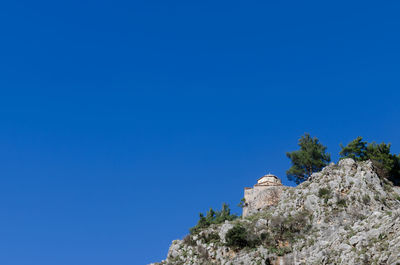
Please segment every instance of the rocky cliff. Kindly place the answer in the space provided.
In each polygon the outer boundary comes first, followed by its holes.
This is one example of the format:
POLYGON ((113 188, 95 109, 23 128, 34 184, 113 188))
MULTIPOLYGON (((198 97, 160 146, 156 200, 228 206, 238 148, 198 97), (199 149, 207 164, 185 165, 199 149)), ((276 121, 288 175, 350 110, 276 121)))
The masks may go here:
POLYGON ((198 233, 186 236, 183 240, 175 240, 170 247, 166 260, 156 264, 305 264, 383 264, 400 265, 400 189, 376 174, 371 162, 356 162, 351 159, 343 159, 336 165, 332 164, 321 171, 312 175, 310 179, 295 188, 284 187, 278 205, 271 206, 256 214, 218 225, 212 225, 198 233))

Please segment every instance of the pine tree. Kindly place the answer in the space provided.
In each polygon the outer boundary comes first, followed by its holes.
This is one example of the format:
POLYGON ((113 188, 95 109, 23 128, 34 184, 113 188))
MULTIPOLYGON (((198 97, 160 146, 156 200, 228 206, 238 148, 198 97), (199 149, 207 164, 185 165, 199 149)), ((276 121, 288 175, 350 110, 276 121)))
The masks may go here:
POLYGON ((358 137, 346 146, 341 145, 342 150, 340 151, 341 159, 346 158, 351 158, 357 161, 371 160, 375 168, 378 175, 382 177, 387 178, 392 181, 396 185, 400 185, 400 157, 390 153, 391 144, 384 144, 386 143, 377 144, 374 142, 368 144, 362 141, 362 137, 358 137))
POLYGON ((199 215, 199 220, 195 227, 190 228, 190 233, 193 234, 197 233, 202 229, 208 227, 213 224, 219 224, 225 222, 226 220, 231 221, 239 217, 235 214, 231 214, 231 211, 228 204, 224 203, 223 202, 222 208, 219 212, 219 210, 214 210, 210 208, 205 217, 201 212, 199 215))
POLYGON ((324 167, 330 162, 330 155, 326 151, 326 147, 322 145, 316 137, 313 138, 307 133, 299 139, 300 150, 286 153, 287 157, 291 159, 292 167, 286 172, 288 179, 294 181, 298 184, 306 180, 310 177, 312 173, 320 171, 324 167))
POLYGON ((362 141, 362 137, 359 136, 348 144, 347 146, 343 146, 341 143, 340 145, 342 149, 340 153, 339 153, 342 157, 343 158, 351 158, 355 160, 356 161, 363 161, 367 159, 367 142, 362 141))

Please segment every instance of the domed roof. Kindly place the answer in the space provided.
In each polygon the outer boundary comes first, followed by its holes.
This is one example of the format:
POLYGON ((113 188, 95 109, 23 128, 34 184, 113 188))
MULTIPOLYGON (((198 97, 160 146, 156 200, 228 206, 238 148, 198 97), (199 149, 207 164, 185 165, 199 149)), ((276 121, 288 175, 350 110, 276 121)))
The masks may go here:
POLYGON ((281 184, 281 183, 280 179, 276 176, 272 174, 268 174, 266 175, 265 175, 257 180, 257 184, 260 184, 266 182, 270 182, 274 183, 281 184))

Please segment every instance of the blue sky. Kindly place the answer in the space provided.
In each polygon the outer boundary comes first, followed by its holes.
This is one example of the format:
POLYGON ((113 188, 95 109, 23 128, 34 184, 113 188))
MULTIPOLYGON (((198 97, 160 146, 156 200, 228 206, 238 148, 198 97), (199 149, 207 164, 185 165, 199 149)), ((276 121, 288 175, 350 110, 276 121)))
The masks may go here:
POLYGON ((368 140, 391 142, 393 152, 400 153, 399 124, 400 46, 400 3, 395 1, 152 1, 3 1, 0 5, 0 90, 0 265, 112 265, 145 264, 165 258, 171 240, 183 237, 198 218, 198 214, 227 201, 238 214, 244 187, 254 184, 257 178, 268 172, 276 174, 289 186, 285 173, 290 164, 284 153, 297 149, 297 139, 306 131, 318 137, 337 161, 340 143, 346 143, 360 134, 368 140))

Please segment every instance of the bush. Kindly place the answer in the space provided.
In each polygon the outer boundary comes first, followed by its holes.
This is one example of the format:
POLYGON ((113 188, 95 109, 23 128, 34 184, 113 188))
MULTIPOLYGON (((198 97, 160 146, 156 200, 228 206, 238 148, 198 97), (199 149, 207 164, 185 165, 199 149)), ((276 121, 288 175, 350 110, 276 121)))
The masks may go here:
POLYGON ((310 212, 304 210, 300 212, 293 216, 289 215, 286 219, 278 216, 271 218, 271 222, 270 226, 274 237, 274 241, 295 241, 299 234, 306 231, 312 227, 308 224, 308 220, 311 216, 310 212))
POLYGON ((226 220, 231 221, 237 218, 238 218, 238 216, 230 213, 230 209, 228 205, 224 203, 223 203, 221 211, 215 211, 211 208, 210 208, 205 217, 201 212, 199 215, 199 220, 195 227, 190 228, 190 234, 195 234, 199 232, 203 229, 208 227, 212 224, 220 224, 226 221, 226 220))
POLYGON ((338 206, 342 207, 346 207, 346 199, 342 198, 338 198, 337 203, 338 206))
POLYGON ((318 194, 319 197, 323 198, 330 197, 331 193, 331 190, 328 188, 320 188, 318 194))
POLYGON ((242 198, 238 205, 238 207, 243 208, 247 206, 248 204, 246 202, 245 198, 242 198))
POLYGON ((243 248, 247 246, 248 246, 248 242, 245 228, 239 224, 236 225, 228 231, 225 237, 227 243, 226 244, 227 246, 239 248, 243 248))
POLYGON ((391 185, 385 183, 384 182, 383 187, 386 192, 393 192, 393 187, 392 189, 391 185))
POLYGON ((369 196, 370 195, 365 194, 367 195, 364 195, 362 199, 364 203, 364 204, 368 204, 371 200, 369 196))
POLYGON ((293 251, 292 250, 290 247, 272 247, 268 249, 270 253, 275 253, 279 256, 284 256, 284 255, 289 253, 293 251))
POLYGON ((199 238, 203 239, 206 244, 214 242, 215 243, 220 241, 220 237, 216 232, 212 232, 208 234, 203 234, 202 232, 202 236, 199 238))
POLYGON ((358 137, 346 146, 341 145, 342 150, 340 151, 341 159, 346 158, 351 158, 357 161, 371 160, 376 172, 380 177, 389 179, 391 181, 396 185, 400 185, 400 156, 390 153, 391 144, 384 144, 386 143, 376 144, 375 142, 369 143, 362 141, 362 137, 358 137))
POLYGON ((329 202, 328 201, 332 196, 332 192, 330 188, 320 188, 318 194, 319 197, 324 199, 325 203, 329 202))
POLYGON ((262 234, 261 232, 260 239, 261 241, 266 243, 268 244, 272 239, 271 235, 267 232, 263 232, 262 234))

